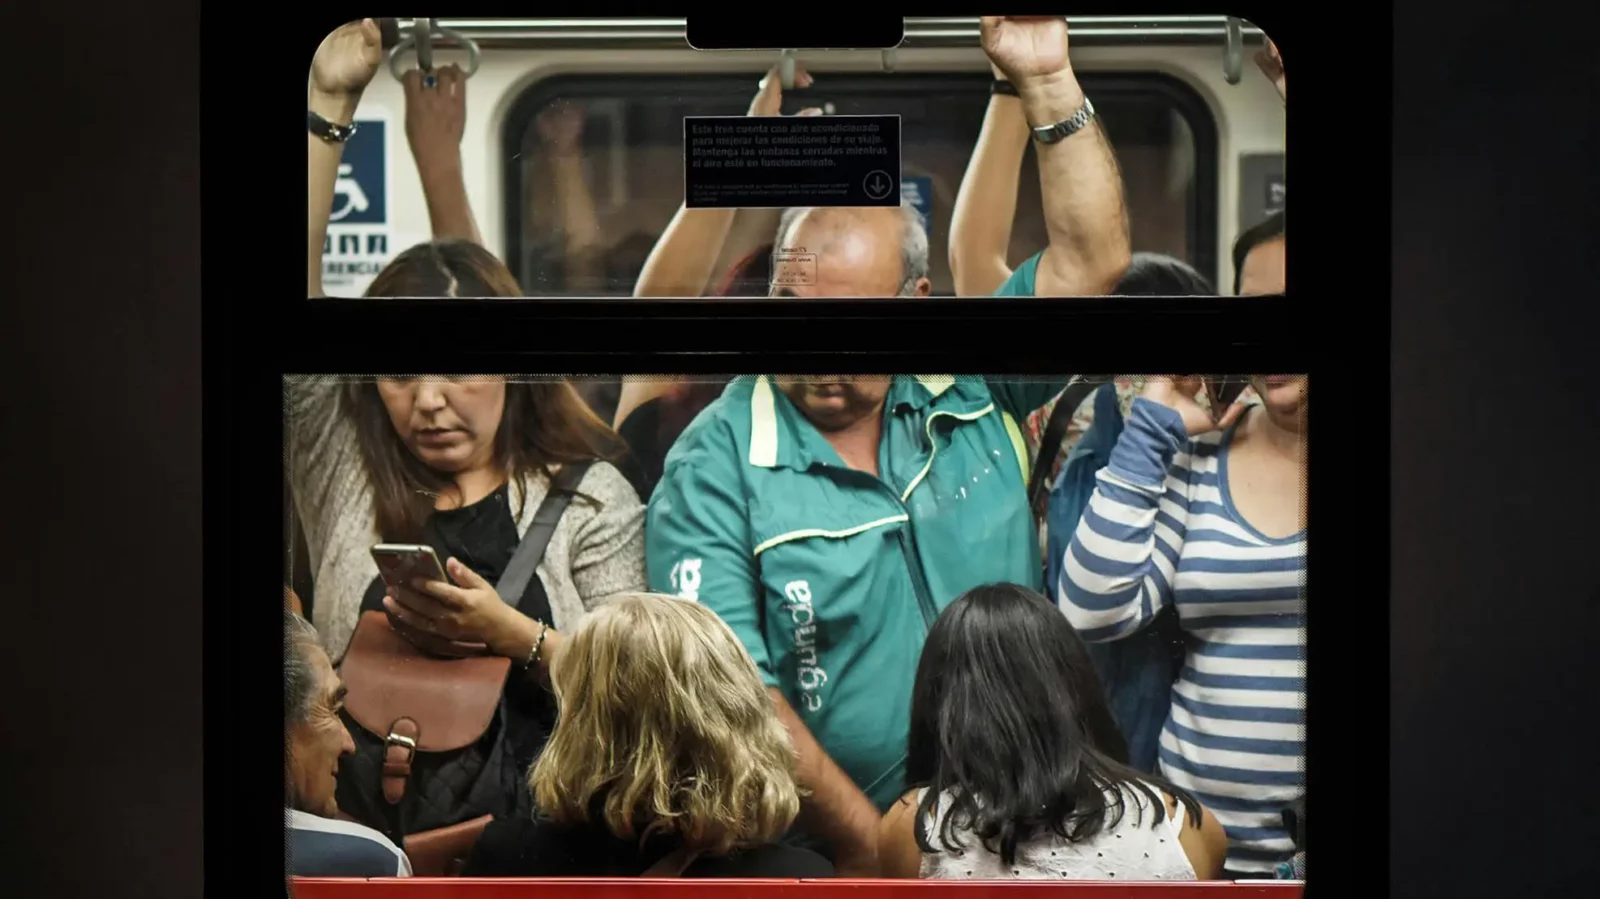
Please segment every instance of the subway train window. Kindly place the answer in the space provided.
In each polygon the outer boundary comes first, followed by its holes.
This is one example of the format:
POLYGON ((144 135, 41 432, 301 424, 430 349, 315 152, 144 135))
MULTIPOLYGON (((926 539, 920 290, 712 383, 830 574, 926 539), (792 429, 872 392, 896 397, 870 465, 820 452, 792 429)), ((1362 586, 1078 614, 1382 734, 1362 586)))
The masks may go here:
POLYGON ((583 375, 285 375, 282 404, 258 413, 283 416, 287 497, 303 528, 284 571, 308 570, 317 597, 285 620, 290 863, 300 876, 648 877, 677 845, 689 849, 695 877, 1157 881, 1304 878, 1308 438, 1307 375, 799 375, 746 371, 737 375, 631 375, 612 427, 582 408, 583 375), (1013 859, 976 839, 960 797, 981 803, 1016 834, 1013 859), (919 844, 903 796, 956 826, 919 844), (813 804, 824 786, 845 799, 813 804))
MULTIPOLYGON (((1146 292, 1123 284, 1117 274, 1145 259, 1182 267, 1167 293, 1280 293, 1283 289, 1285 79, 1277 50, 1260 30, 1224 16, 995 19, 990 28, 1044 28, 1073 109, 1036 106, 1004 74, 1011 61, 977 18, 906 18, 904 43, 892 50, 699 51, 687 46, 682 19, 400 19, 351 22, 325 40, 313 60, 308 94, 310 241, 308 293, 314 296, 763 296, 783 292, 773 247, 785 207, 794 211, 793 239, 808 208, 871 209, 851 199, 755 202, 759 190, 708 214, 690 204, 693 227, 673 228, 695 165, 685 120, 705 116, 749 123, 752 117, 823 116, 784 128, 845 130, 868 117, 894 117, 895 176, 907 244, 898 248, 919 270, 901 289, 920 295, 1084 295, 1146 292), (1050 233, 1089 235, 1049 254, 1050 233)), ((800 295, 875 296, 880 289, 818 282, 800 295)))
MULTIPOLYGON (((505 125, 506 195, 517 201, 506 210, 508 263, 528 295, 629 295, 656 240, 683 201, 683 121, 685 117, 738 115, 749 105, 759 83, 745 75, 676 76, 559 76, 532 85, 515 103, 505 125)), ((1215 277, 1216 126, 1202 98, 1174 78, 1145 73, 1084 75, 1084 93, 1092 94, 1123 174, 1133 250, 1170 254, 1215 277)), ((983 124, 993 78, 977 73, 817 73, 811 87, 786 93, 781 102, 785 116, 816 108, 833 115, 899 115, 902 119, 902 198, 917 207, 928 228, 933 294, 955 294, 948 258, 951 213, 983 124)), ((1021 165, 1008 256, 1013 266, 1047 244, 1036 158, 1028 151, 1021 165)), ((779 210, 741 209, 715 270, 722 271, 771 241, 779 210)))

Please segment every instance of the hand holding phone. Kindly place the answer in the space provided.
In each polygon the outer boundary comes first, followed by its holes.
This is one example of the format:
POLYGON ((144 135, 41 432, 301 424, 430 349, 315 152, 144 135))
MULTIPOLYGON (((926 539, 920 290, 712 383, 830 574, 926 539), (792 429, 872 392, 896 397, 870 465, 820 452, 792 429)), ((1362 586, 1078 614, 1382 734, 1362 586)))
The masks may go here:
POLYGON ((390 599, 385 603, 387 616, 393 629, 415 646, 431 654, 443 657, 461 657, 481 654, 487 649, 483 643, 457 641, 437 633, 437 627, 422 615, 395 612, 389 605, 398 604, 403 609, 432 604, 430 600, 418 591, 415 585, 418 580, 452 583, 433 548, 426 545, 398 544, 379 544, 371 550, 390 599))
MULTIPOLYGON (((1226 428, 1239 417, 1240 409, 1229 404, 1224 405, 1220 395, 1214 391, 1208 378, 1196 375, 1178 376, 1149 376, 1140 395, 1144 398, 1168 407, 1178 413, 1182 419, 1188 436, 1192 438, 1208 432, 1226 428), (1197 399, 1203 390, 1206 394, 1209 408, 1203 407, 1197 399)), ((1231 395, 1235 400, 1239 393, 1235 392, 1231 395)))
POLYGON ((1233 421, 1238 413, 1232 408, 1249 383, 1247 376, 1233 375, 1207 375, 1204 381, 1205 389, 1213 420, 1220 427, 1225 427, 1233 421))
POLYGON ((410 589, 413 582, 418 579, 449 582, 443 566, 432 547, 425 545, 397 544, 380 544, 372 548, 371 552, 391 596, 396 596, 399 589, 410 589))
POLYGON ((440 656, 455 657, 489 654, 521 656, 527 654, 533 622, 505 603, 492 584, 456 558, 441 566, 432 548, 425 546, 383 544, 372 549, 386 583, 388 596, 383 605, 393 628, 421 650, 440 656))

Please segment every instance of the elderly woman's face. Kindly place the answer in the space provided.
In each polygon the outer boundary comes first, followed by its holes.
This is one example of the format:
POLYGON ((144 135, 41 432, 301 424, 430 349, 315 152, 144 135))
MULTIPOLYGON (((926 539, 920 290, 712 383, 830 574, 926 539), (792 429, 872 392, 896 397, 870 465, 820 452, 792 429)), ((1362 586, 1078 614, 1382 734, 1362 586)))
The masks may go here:
POLYGON ((334 817, 338 810, 335 794, 337 772, 341 757, 354 752, 354 743, 339 714, 343 704, 345 690, 334 671, 326 653, 319 647, 311 650, 311 664, 317 675, 317 686, 313 695, 307 720, 291 727, 289 734, 289 771, 293 802, 296 809, 324 817, 334 817))

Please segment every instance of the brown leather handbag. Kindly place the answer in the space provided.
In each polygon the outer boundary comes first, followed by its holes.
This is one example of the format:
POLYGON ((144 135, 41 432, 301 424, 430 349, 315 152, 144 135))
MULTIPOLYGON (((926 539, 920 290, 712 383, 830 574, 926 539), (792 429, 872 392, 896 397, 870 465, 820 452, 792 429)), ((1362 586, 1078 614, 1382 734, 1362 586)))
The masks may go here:
MULTIPOLYGON (((396 626, 384 612, 363 612, 339 668, 347 693, 345 707, 358 753, 341 766, 341 778, 358 778, 352 787, 366 798, 376 788, 382 798, 363 805, 381 810, 388 821, 363 820, 404 846, 417 876, 453 876, 485 828, 495 817, 529 810, 531 801, 506 741, 504 692, 512 663, 478 645, 430 643, 420 647, 412 629, 396 626)), ((502 598, 521 598, 587 465, 568 464, 560 470, 495 588, 502 598)))

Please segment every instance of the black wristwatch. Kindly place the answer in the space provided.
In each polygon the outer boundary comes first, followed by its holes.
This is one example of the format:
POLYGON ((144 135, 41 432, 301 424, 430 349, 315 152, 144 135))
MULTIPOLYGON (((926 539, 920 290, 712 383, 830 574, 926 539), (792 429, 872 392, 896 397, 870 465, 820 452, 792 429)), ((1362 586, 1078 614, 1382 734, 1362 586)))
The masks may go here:
POLYGON ((327 120, 314 111, 307 110, 307 126, 310 133, 328 143, 344 143, 357 131, 357 125, 353 122, 348 125, 340 125, 327 120))
POLYGON ((1094 119, 1095 111, 1091 101, 1086 96, 1083 104, 1072 116, 1063 121, 1044 126, 1032 126, 1031 131, 1033 138, 1044 144, 1055 144, 1084 129, 1094 119))

